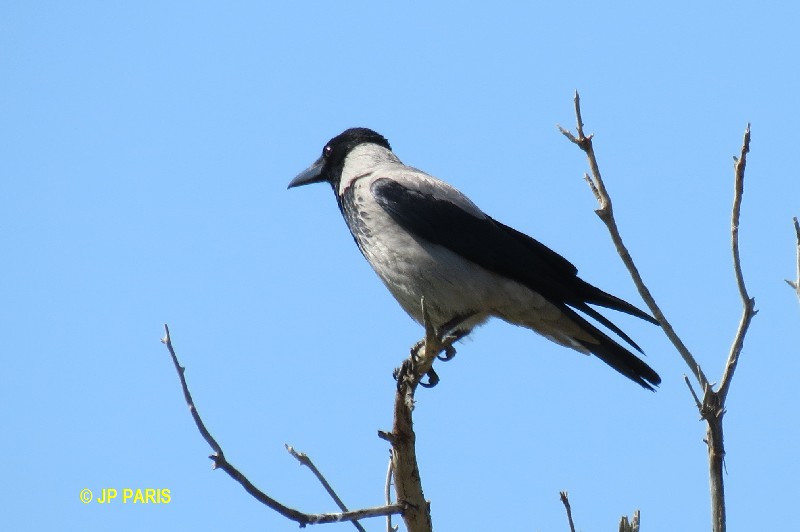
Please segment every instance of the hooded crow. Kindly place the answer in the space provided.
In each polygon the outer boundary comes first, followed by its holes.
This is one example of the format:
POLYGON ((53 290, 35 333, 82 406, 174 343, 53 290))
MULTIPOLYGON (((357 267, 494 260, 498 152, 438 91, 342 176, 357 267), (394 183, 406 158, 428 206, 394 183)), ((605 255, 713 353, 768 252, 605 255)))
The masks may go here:
POLYGON ((530 329, 558 344, 588 355, 593 354, 623 375, 650 390, 661 382, 659 375, 649 366, 582 316, 579 312, 611 331, 637 351, 643 352, 630 337, 590 305, 595 305, 623 312, 657 324, 656 320, 636 307, 582 280, 570 262, 538 241, 491 218, 454 187, 417 169, 404 165, 392 151, 389 142, 381 135, 367 128, 352 128, 331 139, 323 148, 321 157, 289 183, 289 188, 325 181, 332 186, 340 210, 359 249, 403 309, 418 323, 423 324, 421 301, 423 297, 431 321, 439 334, 463 337, 493 316, 530 329))

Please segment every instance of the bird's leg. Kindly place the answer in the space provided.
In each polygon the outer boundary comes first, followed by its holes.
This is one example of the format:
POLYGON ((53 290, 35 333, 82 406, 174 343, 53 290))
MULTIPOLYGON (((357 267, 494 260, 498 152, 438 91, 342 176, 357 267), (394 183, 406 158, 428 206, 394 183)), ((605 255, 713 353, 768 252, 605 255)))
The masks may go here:
POLYGON ((418 379, 418 383, 427 388, 435 386, 440 380, 438 376, 432 367, 433 363, 440 353, 446 349, 446 345, 442 338, 442 330, 435 327, 430 318, 424 297, 420 301, 423 323, 425 330, 425 337, 414 345, 411 350, 411 355, 409 359, 410 368, 413 373, 414 378, 418 379), (424 375, 428 375, 428 380, 426 383, 419 380, 424 375))
MULTIPOLYGON (((438 353, 436 358, 444 362, 451 360, 456 356, 456 349, 451 345, 468 334, 468 332, 459 331, 454 334, 446 335, 442 341, 442 348, 444 355, 438 353)), ((411 349, 411 356, 419 361, 422 355, 421 352, 425 345, 425 340, 419 340, 411 349)))
MULTIPOLYGON (((456 350, 452 344, 467 335, 470 331, 457 331, 448 335, 438 343, 439 353, 437 353, 436 358, 444 362, 451 360, 456 354, 456 350), (440 354, 443 350, 444 355, 440 354)), ((435 386, 439 383, 440 379, 438 375, 433 368, 431 362, 431 367, 427 370, 426 374, 428 378, 428 383, 420 381, 420 385, 426 388, 431 388, 435 386)), ((414 346, 418 351, 425 347, 425 342, 421 342, 414 346)))
MULTIPOLYGON (((440 327, 433 326, 427 309, 424 298, 420 301, 425 332, 425 338, 414 345, 411 349, 410 368, 417 378, 427 375, 427 382, 418 381, 420 385, 426 388, 432 388, 441 381, 433 367, 433 362, 437 359, 444 361, 449 361, 455 356, 456 351, 452 344, 469 334, 470 330, 457 327, 473 315, 463 315, 455 316, 440 327)), ((397 371, 394 377, 399 378, 397 371)))

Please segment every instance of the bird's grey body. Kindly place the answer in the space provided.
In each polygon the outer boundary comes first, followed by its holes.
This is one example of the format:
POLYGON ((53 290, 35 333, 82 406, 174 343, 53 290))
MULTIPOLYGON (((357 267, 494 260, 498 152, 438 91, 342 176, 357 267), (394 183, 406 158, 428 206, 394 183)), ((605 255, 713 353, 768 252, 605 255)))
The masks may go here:
POLYGON ((448 325, 446 332, 461 330, 466 332, 494 316, 529 327, 564 345, 578 347, 558 331, 565 326, 572 329, 558 310, 541 296, 522 285, 485 269, 442 246, 413 236, 401 227, 379 203, 372 189, 377 181, 388 179, 420 194, 449 201, 477 218, 485 219, 486 215, 463 194, 448 184, 418 170, 403 165, 392 152, 374 144, 361 144, 347 156, 337 192, 345 219, 360 250, 389 290, 408 314, 422 325, 421 297, 425 297, 427 310, 434 326, 439 330, 448 325), (560 322, 562 326, 554 328, 549 322, 560 322))
POLYGON ((392 151, 384 138, 370 130, 359 128, 346 131, 328 142, 319 161, 292 181, 290 187, 325 180, 332 185, 343 216, 361 252, 405 311, 419 323, 423 321, 420 301, 424 297, 427 311, 435 327, 441 332, 463 336, 493 316, 530 329, 557 343, 586 354, 594 353, 620 372, 647 388, 660 382, 658 375, 647 365, 576 313, 577 309, 596 319, 638 349, 629 337, 586 303, 591 303, 624 311, 652 321, 650 317, 629 304, 581 280, 574 266, 544 245, 492 219, 454 187, 421 171, 403 164, 392 151))

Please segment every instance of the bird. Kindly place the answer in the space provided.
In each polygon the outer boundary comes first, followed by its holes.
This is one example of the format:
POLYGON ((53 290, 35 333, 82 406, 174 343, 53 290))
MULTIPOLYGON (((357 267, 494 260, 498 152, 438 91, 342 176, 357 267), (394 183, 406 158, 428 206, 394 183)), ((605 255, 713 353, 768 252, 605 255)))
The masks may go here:
POLYGON ((424 324, 422 299, 430 322, 438 333, 460 339, 493 317, 531 330, 560 345, 587 355, 593 354, 621 374, 651 391, 662 381, 659 375, 646 363, 586 318, 608 329, 641 355, 643 350, 615 324, 590 305, 620 311, 658 325, 658 321, 635 306, 579 278, 577 267, 553 250, 533 238, 490 217, 455 187, 422 171, 404 164, 394 153, 387 138, 370 129, 359 127, 347 129, 326 143, 319 158, 287 184, 289 189, 315 183, 328 183, 332 187, 339 209, 360 251, 405 312, 419 324, 424 324))

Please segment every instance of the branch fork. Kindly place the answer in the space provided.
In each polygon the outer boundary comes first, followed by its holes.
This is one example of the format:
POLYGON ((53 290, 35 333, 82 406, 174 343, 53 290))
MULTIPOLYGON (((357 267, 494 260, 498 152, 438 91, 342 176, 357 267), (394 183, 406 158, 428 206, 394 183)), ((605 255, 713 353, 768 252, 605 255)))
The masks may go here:
MULTIPOLYGON (((560 132, 580 148, 587 156, 592 174, 583 174, 600 207, 595 211, 607 227, 619 255, 629 272, 641 296, 669 339, 683 359, 703 392, 702 401, 695 391, 688 377, 684 377, 702 419, 707 422, 707 437, 712 514, 712 527, 715 532, 724 532, 726 528, 723 479, 724 461, 724 452, 722 419, 725 412, 725 402, 751 320, 756 314, 755 301, 747 292, 741 266, 738 234, 741 206, 744 190, 744 175, 750 142, 750 123, 746 127, 740 155, 734 158, 734 199, 731 223, 731 243, 736 284, 742 301, 743 313, 728 356, 719 386, 716 391, 691 353, 674 330, 646 286, 621 237, 614 217, 612 203, 602 179, 592 145, 592 135, 586 136, 580 108, 580 96, 576 90, 574 101, 576 118, 577 137, 559 125, 560 132)), ((798 282, 786 281, 800 294, 800 226, 795 218, 795 226, 798 242, 798 282)))
POLYGON ((349 521, 360 531, 365 530, 357 521, 362 518, 383 516, 387 518, 387 529, 392 530, 391 515, 401 515, 409 532, 428 532, 432 530, 430 505, 423 495, 419 470, 416 458, 412 414, 416 389, 425 375, 435 375, 432 368, 434 362, 437 358, 448 359, 454 355, 453 343, 458 339, 452 336, 443 337, 432 325, 423 298, 421 302, 425 328, 425 338, 412 349, 411 355, 395 373, 398 381, 394 409, 394 424, 391 432, 378 431, 380 436, 392 445, 390 467, 387 473, 386 502, 383 506, 352 511, 347 508, 307 455, 286 444, 287 451, 315 474, 320 482, 342 511, 338 513, 310 514, 285 506, 256 487, 249 479, 227 460, 221 447, 207 429, 196 408, 185 378, 185 368, 180 365, 172 343, 169 328, 165 325, 165 335, 162 340, 169 352, 180 381, 186 403, 199 431, 214 452, 209 456, 215 469, 223 470, 257 500, 273 510, 303 527, 307 525, 349 521), (398 501, 391 503, 388 493, 393 477, 398 501))
POLYGON ((351 521, 358 530, 364 530, 357 520, 372 517, 381 517, 404 513, 406 506, 402 503, 389 504, 382 506, 351 511, 347 509, 324 478, 308 459, 307 464, 299 456, 306 456, 301 453, 296 453, 289 445, 286 449, 303 463, 311 468, 343 511, 339 513, 332 513, 310 514, 285 506, 256 487, 249 479, 227 460, 221 447, 208 430, 198 412, 187 384, 185 377, 185 369, 179 362, 172 343, 169 328, 165 325, 165 335, 161 341, 166 345, 179 378, 186 403, 199 431, 214 452, 208 457, 212 460, 214 469, 221 469, 240 484, 248 493, 261 503, 287 518, 298 523, 302 527, 309 525, 351 521))

